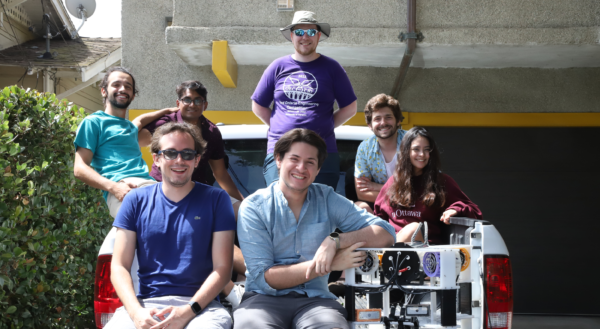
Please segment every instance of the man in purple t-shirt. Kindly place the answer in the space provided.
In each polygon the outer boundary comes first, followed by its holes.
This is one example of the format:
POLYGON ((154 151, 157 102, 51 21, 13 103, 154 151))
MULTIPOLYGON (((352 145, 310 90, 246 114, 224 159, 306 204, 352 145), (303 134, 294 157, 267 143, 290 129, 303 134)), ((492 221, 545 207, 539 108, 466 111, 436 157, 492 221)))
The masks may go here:
POLYGON ((264 165, 264 175, 267 185, 277 180, 279 176, 273 155, 274 146, 281 136, 291 129, 302 128, 313 130, 326 141, 328 156, 315 181, 336 188, 339 177, 339 159, 334 132, 334 128, 340 126, 357 113, 357 100, 347 74, 338 62, 315 51, 319 42, 330 36, 330 26, 326 23, 318 23, 313 12, 297 11, 294 15, 293 22, 280 30, 285 38, 292 42, 295 50, 294 54, 277 59, 266 69, 252 96, 252 110, 265 124, 269 125, 267 154, 264 165), (338 103, 339 110, 334 112, 334 102, 338 103), (273 108, 268 107, 273 103, 273 108))
MULTIPOLYGON (((138 139, 140 147, 149 146, 153 133, 157 128, 169 122, 186 122, 196 125, 200 128, 202 137, 207 143, 206 149, 202 155, 198 165, 193 172, 192 180, 211 186, 216 180, 219 184, 228 194, 232 203, 235 217, 237 220, 237 212, 243 197, 233 181, 227 170, 225 162, 226 156, 221 134, 217 126, 202 115, 208 106, 207 97, 208 92, 204 85, 198 81, 185 81, 176 88, 178 97, 175 108, 169 108, 140 115, 132 121, 139 129, 138 139)), ((236 245, 234 252, 233 281, 244 280, 243 276, 246 270, 241 250, 236 245)), ((240 286, 236 286, 231 281, 223 291, 227 300, 231 302, 236 308, 243 293, 240 286)), ((158 181, 162 182, 162 175, 156 164, 153 164, 150 175, 158 181)))

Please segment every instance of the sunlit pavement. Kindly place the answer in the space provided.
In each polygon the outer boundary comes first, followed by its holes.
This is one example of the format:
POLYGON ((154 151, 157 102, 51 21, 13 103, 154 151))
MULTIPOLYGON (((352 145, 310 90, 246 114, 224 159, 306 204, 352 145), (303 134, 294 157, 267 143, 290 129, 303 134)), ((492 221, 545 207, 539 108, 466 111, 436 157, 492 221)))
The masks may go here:
POLYGON ((533 329, 537 328, 542 329, 566 328, 581 329, 596 329, 600 328, 600 317, 567 316, 543 316, 521 315, 514 315, 512 329, 533 329))

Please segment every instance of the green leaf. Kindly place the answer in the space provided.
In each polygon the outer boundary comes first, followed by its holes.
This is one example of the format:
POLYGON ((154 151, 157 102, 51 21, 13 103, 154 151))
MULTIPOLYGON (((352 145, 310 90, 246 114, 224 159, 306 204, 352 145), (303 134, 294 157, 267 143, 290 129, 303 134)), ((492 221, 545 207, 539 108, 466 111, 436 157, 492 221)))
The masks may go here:
POLYGON ((7 276, 3 275, 0 275, 0 287, 4 286, 4 283, 9 281, 10 280, 7 276))
POLYGON ((23 207, 22 209, 22 205, 21 207, 20 205, 16 207, 15 210, 15 217, 17 217, 21 214, 23 207))
POLYGON ((12 157, 20 152, 20 147, 18 143, 11 144, 9 153, 12 157))
POLYGON ((12 86, 0 90, 0 328, 70 327, 86 329, 93 320, 93 307, 89 302, 89 296, 93 295, 95 256, 107 232, 109 215, 104 206, 101 191, 90 187, 73 177, 73 141, 77 127, 87 115, 83 109, 73 105, 69 109, 64 102, 55 101, 55 94, 27 91, 18 87, 12 86), (23 197, 32 194, 27 205, 23 204, 23 197), (11 168, 10 175, 4 176, 6 166, 11 168), (62 307, 62 314, 57 314, 56 307, 62 307), (7 314, 8 306, 15 306, 10 309, 12 315, 7 314), (43 292, 39 287, 39 282, 43 282, 43 292))
POLYGON ((16 312, 17 308, 16 306, 10 306, 6 311, 7 314, 12 314, 16 312))

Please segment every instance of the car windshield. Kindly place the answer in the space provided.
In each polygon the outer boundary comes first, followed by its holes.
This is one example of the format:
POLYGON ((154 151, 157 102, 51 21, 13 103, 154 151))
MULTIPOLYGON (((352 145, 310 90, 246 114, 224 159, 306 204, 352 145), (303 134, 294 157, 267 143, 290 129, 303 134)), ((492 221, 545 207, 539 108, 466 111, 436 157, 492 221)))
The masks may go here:
MULTIPOLYGON (((228 170, 237 187, 245 198, 259 189, 267 187, 263 175, 263 166, 266 155, 267 143, 267 139, 249 139, 247 140, 224 140, 225 150, 229 158, 229 166, 228 170)), ((340 178, 337 185, 336 192, 351 199, 354 193, 355 195, 353 181, 354 163, 356 152, 361 141, 338 140, 337 143, 340 160, 340 178)), ((216 181, 213 186, 219 186, 216 181)))

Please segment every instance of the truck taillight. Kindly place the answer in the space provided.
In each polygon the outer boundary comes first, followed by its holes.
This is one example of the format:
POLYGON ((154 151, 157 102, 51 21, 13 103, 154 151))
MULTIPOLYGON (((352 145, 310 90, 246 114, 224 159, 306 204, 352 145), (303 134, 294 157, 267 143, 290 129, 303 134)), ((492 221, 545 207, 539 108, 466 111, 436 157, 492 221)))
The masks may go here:
POLYGON ((98 257, 95 277, 94 300, 94 309, 96 325, 97 328, 103 328, 112 317, 116 309, 122 305, 110 280, 112 255, 102 255, 98 257))
POLYGON ((485 300, 486 305, 484 310, 485 318, 485 329, 497 328, 504 329, 511 329, 512 324, 513 306, 513 295, 512 270, 510 260, 507 256, 490 255, 485 257, 485 272, 484 283, 486 295, 485 300))

